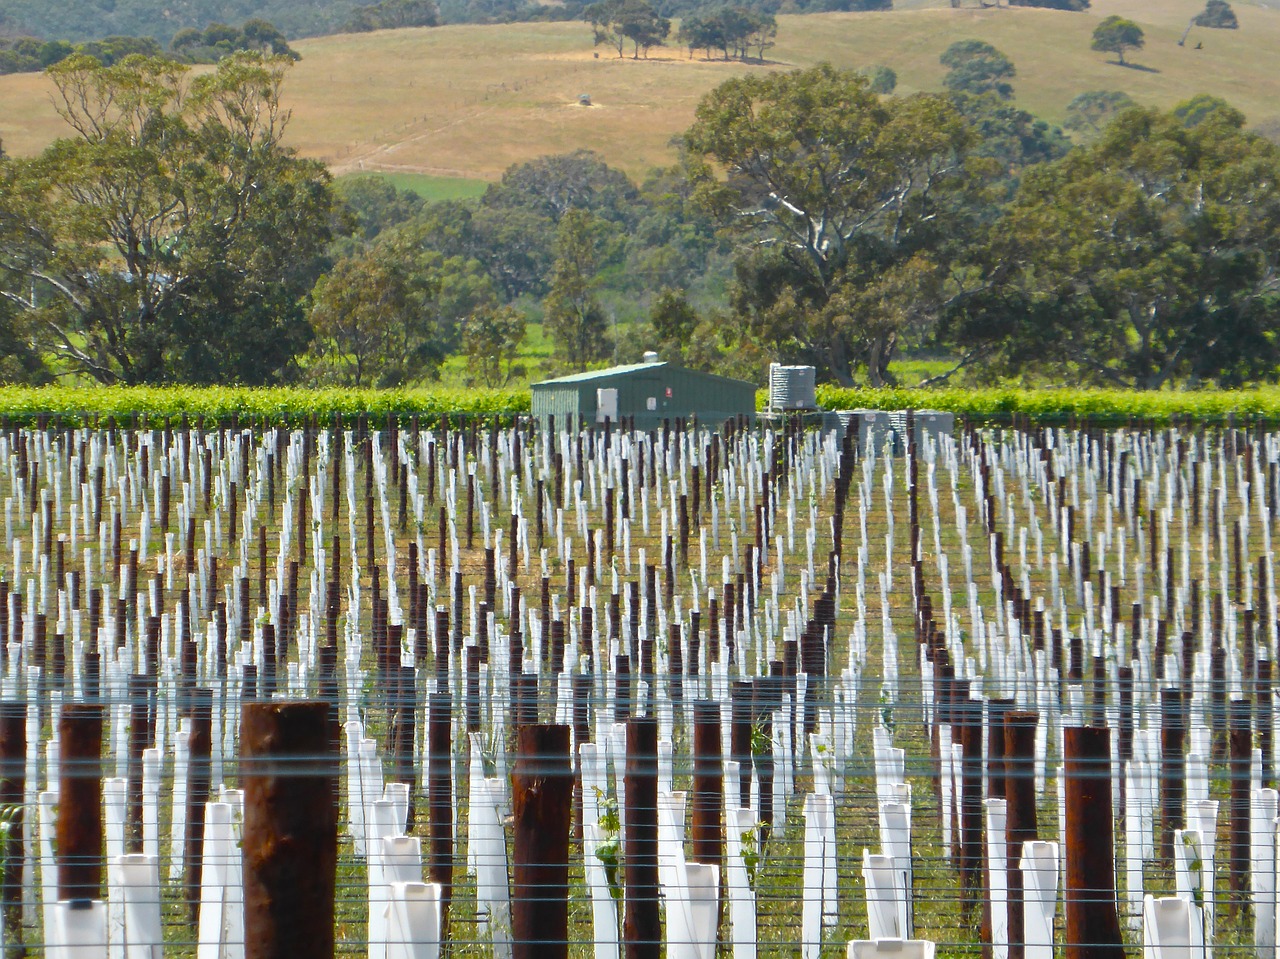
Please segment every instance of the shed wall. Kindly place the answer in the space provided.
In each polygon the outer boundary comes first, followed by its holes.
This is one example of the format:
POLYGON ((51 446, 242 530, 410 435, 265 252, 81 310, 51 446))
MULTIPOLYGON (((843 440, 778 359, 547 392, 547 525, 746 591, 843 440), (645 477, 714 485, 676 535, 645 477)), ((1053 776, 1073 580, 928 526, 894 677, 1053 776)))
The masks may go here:
POLYGON ((655 364, 651 367, 631 368, 614 373, 606 370, 589 378, 561 384, 551 383, 533 389, 532 411, 546 428, 549 415, 554 415, 557 427, 595 426, 597 422, 597 390, 616 389, 618 393, 618 418, 634 417, 637 429, 657 429, 666 421, 695 416, 702 425, 717 427, 727 420, 744 414, 754 423, 756 389, 753 385, 665 364, 655 364))

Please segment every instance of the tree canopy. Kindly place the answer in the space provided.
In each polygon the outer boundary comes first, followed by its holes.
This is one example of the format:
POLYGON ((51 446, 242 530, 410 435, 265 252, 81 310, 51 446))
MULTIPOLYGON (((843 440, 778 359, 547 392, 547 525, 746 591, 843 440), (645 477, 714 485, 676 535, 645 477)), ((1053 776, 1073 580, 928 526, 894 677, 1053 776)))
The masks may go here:
POLYGON ((671 24, 669 19, 660 15, 655 7, 646 0, 599 0, 584 9, 583 17, 593 28, 595 44, 613 46, 621 59, 628 43, 632 45, 634 58, 639 58, 642 51, 646 57, 651 47, 663 45, 670 33, 671 24))
POLYGON ((1143 48, 1145 41, 1144 32, 1137 23, 1118 15, 1111 15, 1100 22, 1093 32, 1092 49, 1097 51, 1115 53, 1121 65, 1126 64, 1125 55, 1126 50, 1143 48))
POLYGON ((1073 98, 1067 108, 1067 117, 1063 124, 1065 128, 1084 138, 1097 137, 1111 121, 1122 112, 1137 105, 1128 94, 1122 91, 1101 90, 1082 93, 1073 98))
POLYGON ((777 23, 774 14, 738 7, 731 6, 690 14, 682 20, 677 38, 691 51, 705 50, 709 58, 712 51, 719 51, 725 60, 733 58, 747 60, 754 51, 756 59, 762 60, 766 50, 773 46, 777 31, 777 23))
POLYGON ((245 53, 224 59, 213 73, 193 78, 172 61, 134 56, 109 67, 80 54, 51 67, 58 109, 72 132, 32 161, 10 161, 0 199, 0 297, 43 329, 50 349, 68 369, 107 383, 149 383, 166 381, 267 383, 279 378, 310 336, 300 303, 319 272, 334 210, 326 172, 317 163, 297 159, 281 142, 288 115, 280 106, 279 89, 290 60, 245 53))
POLYGON ((1074 150, 1062 160, 1029 170, 1014 202, 991 235, 992 283, 956 312, 954 332, 959 343, 992 351, 992 370, 1057 376, 1079 382, 1154 389, 1179 381, 1211 381, 1229 387, 1275 371, 1280 340, 1280 148, 1244 130, 1239 115, 1215 111, 1189 127, 1176 114, 1133 108, 1116 118, 1093 146, 1074 150))
POLYGON ((939 62, 949 70, 943 82, 948 90, 976 95, 993 94, 1004 99, 1012 98, 1013 88, 1009 81, 1017 74, 1013 63, 1007 56, 985 41, 970 39, 954 42, 942 55, 939 62))
POLYGON ((1193 25, 1215 29, 1237 29, 1239 25, 1236 14, 1227 0, 1207 0, 1205 9, 1193 19, 1193 25))
POLYGON ((943 295, 947 238, 957 238, 960 217, 951 201, 970 179, 966 158, 973 141, 969 126, 946 98, 932 94, 881 100, 863 75, 823 65, 809 70, 734 78, 704 97, 685 140, 702 201, 741 237, 733 301, 737 312, 755 334, 781 354, 813 362, 840 382, 851 382, 854 364, 865 361, 873 384, 884 381, 901 335, 936 310, 943 295))

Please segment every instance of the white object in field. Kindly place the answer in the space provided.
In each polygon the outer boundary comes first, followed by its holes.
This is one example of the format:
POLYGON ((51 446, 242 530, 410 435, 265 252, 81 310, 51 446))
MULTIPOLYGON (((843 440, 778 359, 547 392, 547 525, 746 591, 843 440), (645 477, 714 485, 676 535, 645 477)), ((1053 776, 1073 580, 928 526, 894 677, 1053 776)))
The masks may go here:
POLYGON ((1204 954, 1204 944, 1198 909, 1190 902, 1180 897, 1167 897, 1156 899, 1149 895, 1144 899, 1143 920, 1143 959, 1201 959, 1204 954))
MULTIPOLYGON (((437 883, 425 883, 418 881, 397 882, 392 882, 389 888, 389 906, 386 913, 388 932, 386 959, 437 959, 440 953, 441 911, 441 886, 437 883)), ((401 841, 407 837, 399 837, 399 840, 384 840, 384 842, 401 841)))
POLYGON ((500 959, 510 954, 510 909, 507 854, 501 810, 504 802, 503 783, 495 777, 482 780, 478 793, 470 797, 470 840, 475 844, 476 892, 477 909, 487 917, 484 921, 490 935, 495 959, 500 959))
POLYGON ((1142 802, 1143 794, 1141 764, 1131 762, 1125 765, 1124 777, 1125 815, 1124 823, 1125 843, 1126 896, 1131 926, 1139 925, 1144 904, 1143 879, 1143 843, 1141 835, 1144 828, 1149 829, 1151 824, 1143 815, 1142 802))
MULTIPOLYGON (((689 912, 689 926, 692 951, 688 954, 694 959, 714 959, 716 952, 716 941, 719 912, 719 867, 714 864, 686 862, 687 900, 689 912)), ((673 959, 678 953, 668 952, 669 959, 673 959)))
POLYGON ((347 832, 353 840, 354 852, 357 857, 364 858, 365 854, 364 837, 364 811, 368 801, 363 792, 363 777, 360 759, 360 745, 363 739, 364 725, 356 719, 344 723, 344 730, 347 755, 346 773, 348 804, 348 815, 347 832))
POLYGON ((56 816, 57 794, 47 790, 38 795, 39 851, 41 882, 41 916, 47 947, 50 951, 58 945, 58 927, 56 916, 57 893, 56 860, 54 854, 54 841, 56 834, 56 816))
POLYGON ((161 921, 161 901, 159 868, 155 858, 142 854, 129 854, 116 858, 115 865, 122 882, 113 892, 121 897, 123 912, 123 954, 126 959, 163 959, 163 933, 161 921))
MULTIPOLYGON (((619 953, 618 928, 618 907, 613 895, 604 864, 598 854, 605 837, 599 825, 584 822, 584 868, 586 883, 590 892, 592 904, 594 951, 595 959, 618 959, 619 953)), ((614 880, 621 884, 621 875, 615 875, 614 880)))
POLYGON ((143 853, 159 861, 160 852, 159 829, 159 802, 162 756, 161 750, 154 748, 144 750, 142 759, 143 771, 143 797, 142 824, 143 840, 142 849, 143 853))
POLYGON ((1212 857, 1208 854, 1208 846, 1199 830, 1195 829, 1175 830, 1174 838, 1175 884, 1178 897, 1190 904, 1192 924, 1198 927, 1202 952, 1206 957, 1211 939, 1209 932, 1210 905, 1212 898, 1212 857), (1209 881, 1206 888, 1206 871, 1209 881))
POLYGON ((595 743, 583 742, 578 749, 580 761, 582 784, 583 823, 595 825, 599 823, 599 802, 605 791, 605 787, 598 749, 595 743))
POLYGON ((48 959, 100 959, 107 951, 106 916, 106 903, 100 900, 57 901, 54 907, 54 940, 57 945, 48 945, 45 953, 48 959))
POLYGON ((683 791, 674 793, 660 791, 658 795, 658 859, 659 881, 663 887, 673 887, 681 881, 684 862, 683 844, 685 811, 687 794, 683 791))
POLYGON ((187 770, 189 762, 190 719, 185 718, 179 721, 177 736, 174 741, 174 773, 171 808, 171 826, 169 879, 175 880, 181 877, 184 871, 185 839, 187 804, 187 770))
POLYGON ((890 856, 872 854, 864 848, 862 869, 867 905, 869 934, 873 940, 900 940, 905 926, 905 909, 896 889, 894 861, 890 856))
POLYGON ((386 858, 389 848, 383 841, 400 835, 401 831, 396 824, 397 808, 392 800, 380 799, 370 804, 366 814, 366 829, 368 930, 367 935, 369 959, 385 959, 386 953, 388 887, 391 881, 417 881, 421 879, 421 872, 412 876, 393 875, 391 866, 386 858))
POLYGON ((362 825, 358 846, 361 855, 368 855, 368 845, 374 838, 367 820, 368 810, 372 803, 384 795, 384 782, 382 772, 382 763, 378 753, 376 739, 362 738, 357 745, 359 782, 358 793, 364 805, 365 811, 361 819, 362 825))
POLYGON ((1280 808, 1280 795, 1272 788, 1254 789, 1251 806, 1251 825, 1252 867, 1250 871, 1251 892, 1254 905, 1254 932, 1255 946, 1261 955, 1270 955, 1276 941, 1275 908, 1276 876, 1276 837, 1275 820, 1280 808))
POLYGON ((881 802, 879 816, 881 845, 883 853, 893 859, 895 891, 902 908, 903 924, 902 928, 903 938, 910 938, 913 933, 913 872, 911 858, 911 833, 912 811, 909 784, 899 784, 898 789, 904 796, 903 800, 881 802))
POLYGON ((804 804, 805 828, 805 843, 804 847, 805 867, 804 883, 806 902, 812 900, 821 906, 819 917, 821 926, 835 925, 837 917, 837 892, 835 806, 833 796, 814 793, 806 796, 804 804))
POLYGON ((668 959, 713 959, 718 913, 718 871, 714 866, 686 862, 683 847, 686 792, 665 793, 659 792, 659 875, 667 905, 666 939, 668 959))
POLYGON ((756 833, 757 822, 751 809, 733 808, 727 811, 726 819, 727 885, 730 903, 731 939, 733 946, 733 959, 755 959, 757 951, 756 899, 744 858, 744 842, 757 842, 756 833))
POLYGON ((1006 854, 1006 830, 1007 800, 991 799, 985 801, 987 816, 987 843, 992 959, 1005 959, 1008 953, 1008 908, 1006 854))
POLYGON ((402 835, 408 827, 409 797, 409 784, 400 782, 391 782, 384 786, 383 798, 393 804, 395 808, 395 817, 396 835, 402 835))
MULTIPOLYGON (((421 840, 416 837, 384 834, 380 839, 371 837, 369 844, 369 891, 368 954, 371 959, 391 959, 390 945, 396 940, 391 928, 394 909, 394 887, 398 884, 422 884, 421 840)), ((374 812, 374 829, 385 825, 377 821, 381 814, 374 812)), ((437 915, 434 938, 438 940, 439 922, 437 915)), ((437 886, 436 904, 438 912, 439 899, 437 886)))
POLYGON ((873 730, 873 747, 878 801, 883 802, 893 798, 891 791, 893 786, 905 782, 904 774, 905 766, 905 751, 892 746, 891 734, 882 726, 877 725, 873 730))
POLYGON ((1053 959, 1053 926, 1057 900, 1059 873, 1059 852, 1057 843, 1043 841, 1024 841, 1019 865, 1022 875, 1024 911, 1024 952, 1026 959, 1053 959))
POLYGON ((118 860, 125 855, 125 828, 127 780, 115 777, 103 780, 103 805, 105 844, 107 872, 107 909, 108 959, 123 959, 124 925, 123 895, 120 889, 123 881, 118 860))
POLYGON ((856 940, 849 942, 847 949, 847 959, 934 959, 936 948, 932 941, 891 939, 883 938, 868 940, 856 940))
POLYGON ((597 400, 596 423, 601 424, 608 420, 616 424, 618 420, 618 388, 597 388, 597 400))
POLYGON ((939 724, 937 728, 941 761, 941 778, 942 844, 944 857, 950 862, 952 841, 952 796, 953 790, 952 769, 951 728, 949 724, 939 724))
POLYGON ((242 865, 237 805, 231 802, 210 802, 206 806, 198 929, 197 959, 242 959, 244 952, 244 929, 242 865))
POLYGON ((1217 826, 1220 803, 1216 800, 1205 800, 1197 803, 1188 803, 1186 809, 1186 828, 1198 830, 1200 839, 1201 877, 1201 887, 1205 892, 1203 902, 1203 918, 1205 934, 1205 957, 1211 957, 1215 912, 1215 891, 1217 826))

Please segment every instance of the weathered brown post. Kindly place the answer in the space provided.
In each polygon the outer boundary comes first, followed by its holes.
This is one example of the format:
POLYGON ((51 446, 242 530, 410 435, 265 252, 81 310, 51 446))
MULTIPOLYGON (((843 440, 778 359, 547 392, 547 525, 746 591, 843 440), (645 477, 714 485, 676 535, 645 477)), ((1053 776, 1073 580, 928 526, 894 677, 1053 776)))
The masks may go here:
MULTIPOLYGON (((27 745, 26 728, 27 707, 24 701, 7 701, 0 703, 0 807, 18 807, 18 816, 12 820, 3 851, 4 872, 0 880, 3 884, 0 894, 6 942, 20 942, 21 915, 18 907, 21 901, 23 813, 21 809, 24 799, 26 749, 27 745)), ((8 611, 0 610, 0 616, 6 615, 8 611)))
POLYGON ((653 717, 634 717, 627 721, 627 751, 625 769, 624 876, 624 908, 623 935, 626 959, 658 959, 662 947, 658 896, 657 723, 653 717))
POLYGON ((244 703, 241 722, 241 781, 245 792, 242 846, 246 959, 332 958, 335 946, 334 915, 337 850, 337 813, 332 782, 337 770, 329 732, 329 704, 322 701, 272 701, 244 703))
POLYGON ((1161 863, 1172 864, 1174 832, 1184 827, 1185 765, 1183 750, 1186 734, 1183 695, 1175 686, 1161 690, 1161 778, 1160 785, 1161 825, 1158 851, 1161 863))
POLYGON ((189 753, 184 856, 187 901, 192 924, 198 920, 200 897, 205 816, 205 806, 209 796, 211 780, 212 715, 212 690, 204 686, 192 690, 191 707, 191 731, 189 735, 189 753))
MULTIPOLYGON (((748 680, 733 680, 731 686, 731 731, 730 744, 732 760, 739 763, 738 805, 745 807, 750 805, 751 779, 752 702, 753 698, 752 683, 748 680)), ((716 647, 713 641, 712 648, 716 647)))
POLYGON ((1251 845, 1251 781, 1250 770, 1252 755, 1252 720, 1249 701, 1243 700, 1232 700, 1228 708, 1229 763, 1229 810, 1230 814, 1229 837, 1229 886, 1231 894, 1230 910, 1233 916, 1242 907, 1247 905, 1252 854, 1251 845))
POLYGON ((723 763, 719 704, 712 700, 698 700, 694 707, 693 776, 691 847, 692 860, 699 863, 719 865, 723 856, 723 763))
POLYGON ((448 929, 449 908, 453 882, 453 840, 452 833, 453 811, 452 807, 450 697, 448 693, 432 693, 428 701, 428 801, 430 817, 430 878, 441 885, 441 938, 443 942, 448 929))
POLYGON ((126 767, 128 779, 127 794, 126 845, 131 852, 140 852, 142 848, 143 793, 142 784, 143 753, 148 746, 149 729, 150 683, 147 676, 140 674, 131 674, 128 681, 130 713, 127 763, 126 767))
MULTIPOLYGON (((693 778, 691 837, 691 859, 695 862, 720 867, 723 860, 724 832, 723 819, 724 797, 723 756, 719 704, 713 700, 697 700, 694 706, 693 778)), ((719 918, 723 910, 722 896, 716 913, 719 918)))
POLYGON ((573 777, 570 761, 570 729, 568 725, 530 724, 519 727, 516 761, 512 773, 514 836, 513 858, 512 943, 514 959, 565 959, 568 955, 568 903, 569 839, 573 777))
POLYGON ((1020 865, 1023 842, 1037 839, 1034 751, 1038 713, 1011 711, 1004 715, 1004 796, 1006 800, 1006 857, 1009 959, 1023 959, 1025 930, 1024 890, 1020 865))
POLYGON ((97 704, 69 703, 62 707, 59 723, 60 758, 60 786, 56 829, 58 898, 66 900, 99 899, 101 895, 103 830, 102 817, 102 768, 101 755, 103 722, 102 707, 97 704))
POLYGON ((1110 758, 1110 730, 1105 727, 1067 727, 1064 738, 1065 754, 1066 847, 1065 906, 1067 959, 1125 959, 1116 904, 1110 758))

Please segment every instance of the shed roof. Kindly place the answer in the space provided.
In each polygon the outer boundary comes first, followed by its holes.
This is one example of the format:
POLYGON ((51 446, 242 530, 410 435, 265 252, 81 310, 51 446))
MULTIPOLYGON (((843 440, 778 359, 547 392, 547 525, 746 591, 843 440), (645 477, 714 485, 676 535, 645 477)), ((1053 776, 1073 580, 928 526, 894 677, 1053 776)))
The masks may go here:
POLYGON ((651 371, 669 367, 687 375, 721 381, 727 384, 749 387, 754 390, 756 386, 750 382, 707 372, 676 366, 666 361, 626 364, 603 369, 587 371, 566 376, 542 381, 531 386, 533 388, 580 384, 623 376, 643 371, 651 371))

